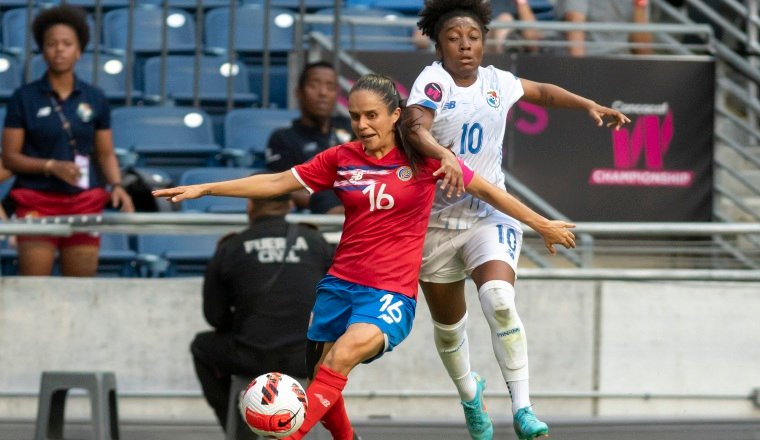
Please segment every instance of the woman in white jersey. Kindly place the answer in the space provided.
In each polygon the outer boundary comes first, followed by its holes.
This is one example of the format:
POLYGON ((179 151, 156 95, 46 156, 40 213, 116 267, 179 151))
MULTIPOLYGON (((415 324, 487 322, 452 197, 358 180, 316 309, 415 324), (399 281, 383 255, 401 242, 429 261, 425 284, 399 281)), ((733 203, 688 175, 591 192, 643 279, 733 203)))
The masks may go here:
MULTIPOLYGON (((548 426, 536 418, 530 407, 528 379, 527 343, 523 326, 515 308, 514 281, 522 240, 520 223, 470 195, 462 195, 461 184, 447 191, 437 190, 426 236, 420 282, 434 322, 434 340, 442 361, 460 394, 469 432, 473 439, 493 439, 493 426, 482 402, 483 380, 470 370, 468 345, 465 331, 467 315, 464 293, 464 280, 469 274, 477 286, 482 309, 491 328, 493 348, 511 395, 515 431, 520 439, 532 439, 548 434, 548 426)), ((453 151, 481 176, 500 187, 504 186, 502 167, 502 145, 508 109, 519 99, 545 106, 584 109, 596 124, 618 127, 630 121, 625 115, 554 85, 526 80, 492 66, 482 67, 483 44, 491 14, 490 3, 482 0, 426 0, 417 27, 435 42, 438 61, 425 68, 413 85, 404 119, 405 140, 426 155, 441 158, 453 151)))

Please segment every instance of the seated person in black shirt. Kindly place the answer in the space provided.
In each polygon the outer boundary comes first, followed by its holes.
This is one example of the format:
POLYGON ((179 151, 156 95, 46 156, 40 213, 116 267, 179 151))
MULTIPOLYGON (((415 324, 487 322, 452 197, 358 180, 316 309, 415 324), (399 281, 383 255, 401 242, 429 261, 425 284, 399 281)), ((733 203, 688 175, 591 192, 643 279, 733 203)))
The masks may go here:
POLYGON ((230 235, 221 240, 212 259, 207 266, 203 284, 203 314, 213 329, 198 333, 190 347, 197 375, 206 400, 214 411, 223 429, 226 429, 227 412, 238 408, 228 408, 232 374, 253 377, 272 371, 279 371, 297 378, 307 378, 306 355, 306 335, 310 313, 315 301, 317 284, 322 278, 331 264, 332 248, 324 239, 321 233, 309 225, 286 223, 285 216, 292 208, 290 197, 286 195, 273 199, 250 201, 248 207, 250 226, 242 232, 230 235))
MULTIPOLYGON (((296 91, 302 117, 294 120, 291 127, 279 129, 273 132, 268 142, 266 157, 268 169, 277 172, 284 171, 307 161, 319 153, 332 146, 347 142, 352 139, 350 120, 345 117, 334 115, 338 91, 337 76, 332 64, 322 61, 306 65, 300 74, 296 91)), ((324 191, 310 196, 306 190, 293 192, 293 199, 297 209, 308 209, 315 214, 343 214, 343 206, 332 191, 324 191)))

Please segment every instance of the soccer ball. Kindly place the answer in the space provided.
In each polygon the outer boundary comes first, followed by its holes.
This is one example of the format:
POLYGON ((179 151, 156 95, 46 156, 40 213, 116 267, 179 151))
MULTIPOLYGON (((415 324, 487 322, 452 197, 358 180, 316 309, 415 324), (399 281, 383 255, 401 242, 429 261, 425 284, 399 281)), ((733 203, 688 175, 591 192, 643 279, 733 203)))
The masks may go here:
POLYGON ((243 418, 252 431, 261 436, 279 438, 287 437, 299 429, 304 421, 308 404, 305 391, 298 381, 285 374, 274 372, 270 372, 257 377, 247 386, 240 399, 240 411, 243 418))

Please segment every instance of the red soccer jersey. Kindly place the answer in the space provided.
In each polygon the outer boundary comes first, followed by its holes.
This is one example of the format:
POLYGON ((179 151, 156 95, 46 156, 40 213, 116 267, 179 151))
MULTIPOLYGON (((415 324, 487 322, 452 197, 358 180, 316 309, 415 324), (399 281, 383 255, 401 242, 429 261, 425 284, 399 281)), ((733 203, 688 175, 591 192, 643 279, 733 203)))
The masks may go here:
MULTIPOLYGON (((343 280, 375 288, 401 293, 416 299, 418 290, 417 286, 423 245, 437 179, 431 174, 440 167, 439 161, 427 158, 413 175, 404 154, 396 148, 379 160, 366 155, 360 141, 335 146, 317 155, 310 161, 292 168, 292 172, 310 193, 333 188, 345 207, 345 221, 342 234, 329 273, 343 280)), ((472 170, 462 163, 466 186, 474 176, 472 170)))

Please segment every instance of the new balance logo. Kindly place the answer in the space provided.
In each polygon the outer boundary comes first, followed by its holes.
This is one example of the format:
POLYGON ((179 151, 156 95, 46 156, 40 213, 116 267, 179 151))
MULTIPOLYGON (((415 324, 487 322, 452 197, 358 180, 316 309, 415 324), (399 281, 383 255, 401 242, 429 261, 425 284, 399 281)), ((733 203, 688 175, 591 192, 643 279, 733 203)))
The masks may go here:
POLYGON ((442 110, 446 110, 453 109, 456 107, 456 101, 449 101, 443 106, 442 110))

